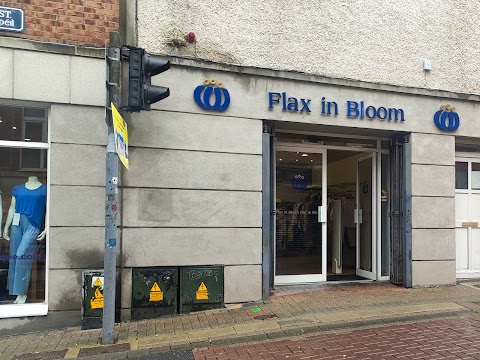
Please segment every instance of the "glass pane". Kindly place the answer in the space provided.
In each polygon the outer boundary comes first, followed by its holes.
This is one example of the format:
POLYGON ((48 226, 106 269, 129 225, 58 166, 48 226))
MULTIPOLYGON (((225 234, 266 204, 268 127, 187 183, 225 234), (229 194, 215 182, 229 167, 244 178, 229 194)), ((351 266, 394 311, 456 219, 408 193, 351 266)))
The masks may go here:
POLYGON ((276 275, 322 274, 322 225, 319 221, 319 208, 322 202, 322 155, 313 153, 293 152, 278 151, 276 155, 276 275))
POLYGON ((455 179, 456 185, 456 189, 468 189, 468 163, 466 162, 456 162, 455 165, 455 172, 456 174, 455 179))
POLYGON ((359 247, 360 261, 359 268, 372 273, 372 194, 373 190, 372 185, 373 184, 372 177, 372 158, 359 162, 358 167, 358 200, 359 202, 357 208, 361 216, 359 216, 359 247))
POLYGON ((38 169, 45 168, 44 164, 42 164, 42 158, 45 151, 46 150, 36 149, 23 149, 21 150, 22 156, 22 169, 38 169))
POLYGON ((0 157, 1 176, 0 181, 0 198, 3 212, 2 217, 5 221, 2 227, 2 234, 5 239, 0 239, 0 304, 29 303, 45 302, 45 280, 46 238, 39 235, 45 230, 46 190, 47 177, 45 171, 19 171, 20 149, 1 148, 0 157), (7 218, 8 212, 15 196, 15 211, 19 216, 7 218), (36 203, 35 208, 30 205, 36 203))
POLYGON ((40 122, 25 122, 25 141, 40 142, 43 140, 43 124, 40 122))
POLYGON ((377 144, 376 140, 365 139, 345 138, 332 137, 312 135, 304 135, 298 134, 284 133, 278 132, 280 133, 276 133, 276 140, 280 142, 285 142, 303 144, 319 144, 326 145, 345 146, 357 148, 376 148, 377 144))
POLYGON ((46 117, 46 110, 44 109, 29 108, 25 108, 24 111, 24 115, 25 117, 44 118, 46 117))
POLYGON ((0 140, 17 141, 29 141, 46 142, 46 134, 43 133, 44 130, 43 125, 47 121, 45 109, 24 109, 20 107, 4 106, 0 106, 0 140), (30 114, 29 118, 36 117, 35 121, 26 121, 24 115, 30 114))
POLYGON ((472 163, 472 167, 471 180, 472 184, 471 185, 472 190, 480 190, 480 164, 478 163, 472 163))
POLYGON ((384 154, 382 157, 381 167, 382 166, 381 176, 382 180, 381 193, 381 241, 381 276, 388 276, 390 272, 390 219, 389 215, 390 207, 390 156, 384 154))

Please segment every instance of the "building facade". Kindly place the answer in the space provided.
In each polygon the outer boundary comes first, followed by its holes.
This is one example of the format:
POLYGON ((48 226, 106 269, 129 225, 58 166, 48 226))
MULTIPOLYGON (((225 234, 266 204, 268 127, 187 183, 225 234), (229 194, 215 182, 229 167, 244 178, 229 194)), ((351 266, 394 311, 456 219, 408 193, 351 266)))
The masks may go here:
MULTIPOLYGON (((173 67, 153 80, 170 88, 171 96, 152 106, 152 111, 124 115, 129 127, 130 169, 121 171, 118 238, 119 304, 122 320, 130 320, 132 297, 132 268, 221 264, 225 266, 224 301, 228 304, 264 299, 277 284, 368 279, 391 281, 405 287, 453 284, 460 278, 480 276, 479 213, 480 129, 476 123, 480 102, 474 40, 480 30, 473 17, 477 4, 450 1, 402 4, 346 1, 304 2, 296 4, 240 2, 201 4, 184 1, 163 2, 140 0, 125 2, 79 2, 71 15, 91 14, 88 3, 111 11, 92 26, 107 26, 106 33, 120 29, 125 43, 170 59, 173 67), (190 31, 195 34, 195 42, 186 41, 190 31)), ((31 254, 31 277, 24 305, 14 304, 17 294, 10 294, 11 241, 0 240, 3 297, 0 307, 0 328, 15 332, 80 323, 81 270, 103 268, 105 183, 105 67, 103 42, 84 19, 63 19, 65 30, 85 23, 85 34, 72 30, 63 34, 84 35, 83 39, 60 37, 40 38, 32 24, 45 21, 38 15, 29 19, 25 4, 26 33, 0 37, 0 76, 5 84, 0 88, 1 138, 2 233, 11 238, 12 217, 8 219, 13 187, 27 182, 34 177, 47 186, 45 224, 38 233, 47 231, 31 254), (40 43, 36 40, 61 42, 57 44, 40 43)), ((20 4, 4 3, 0 5, 21 8, 20 4)), ((50 13, 32 8, 29 13, 50 13)))

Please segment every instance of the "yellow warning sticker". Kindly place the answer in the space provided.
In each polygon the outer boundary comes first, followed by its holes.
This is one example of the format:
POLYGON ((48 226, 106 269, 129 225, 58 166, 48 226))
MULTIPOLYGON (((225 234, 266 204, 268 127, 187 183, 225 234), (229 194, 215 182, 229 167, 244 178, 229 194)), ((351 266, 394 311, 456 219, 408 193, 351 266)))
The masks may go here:
POLYGON ((161 289, 157 283, 158 282, 154 282, 150 292, 150 296, 149 301, 162 301, 163 299, 163 293, 161 290, 161 289))
POLYGON ((94 295, 94 299, 93 297, 90 301, 91 307, 93 309, 103 309, 104 299, 103 295, 99 289, 100 288, 96 288, 94 295))
POLYGON ((95 287, 99 287, 103 286, 103 284, 99 276, 94 282, 93 285, 95 287))
POLYGON ((204 282, 201 282, 201 283, 196 293, 196 300, 208 300, 208 290, 204 282))

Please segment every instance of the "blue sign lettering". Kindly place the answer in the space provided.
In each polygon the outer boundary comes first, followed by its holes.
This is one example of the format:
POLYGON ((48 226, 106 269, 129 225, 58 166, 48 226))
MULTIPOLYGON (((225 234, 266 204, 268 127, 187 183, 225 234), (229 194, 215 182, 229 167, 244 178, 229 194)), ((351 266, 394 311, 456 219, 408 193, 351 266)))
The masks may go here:
POLYGON ((309 107, 310 105, 311 99, 307 99, 301 98, 300 101, 295 97, 287 97, 287 93, 285 92, 280 93, 276 92, 269 92, 269 109, 273 109, 275 104, 280 104, 280 100, 282 100, 282 111, 300 112, 301 113, 305 111, 306 113, 310 113, 311 111, 309 107), (301 105, 301 108, 298 106, 301 105))
MULTIPOLYGON (((382 121, 389 120, 387 121, 405 122, 405 114, 403 109, 399 108, 389 108, 382 106, 377 107, 373 105, 367 104, 363 101, 356 101, 348 100, 346 103, 346 116, 349 118, 358 118, 362 119, 366 118, 371 120, 376 119, 382 121)), ((311 99, 292 97, 287 96, 287 92, 268 92, 268 109, 273 110, 276 106, 281 107, 284 112, 288 111, 292 112, 307 113, 311 113, 313 108, 311 99)), ((336 116, 339 115, 339 106, 337 102, 333 101, 328 101, 325 97, 321 97, 320 110, 321 115, 328 116, 332 115, 336 116)))
POLYGON ((3 31, 24 32, 24 11, 21 9, 12 8, 4 7, 0 7, 0 30, 3 31))
POLYGON ((347 117, 365 119, 365 115, 369 119, 373 119, 378 117, 381 120, 385 120, 392 121, 390 120, 405 122, 405 117, 403 109, 379 107, 378 109, 370 105, 366 107, 364 101, 357 102, 353 101, 347 101, 347 117))

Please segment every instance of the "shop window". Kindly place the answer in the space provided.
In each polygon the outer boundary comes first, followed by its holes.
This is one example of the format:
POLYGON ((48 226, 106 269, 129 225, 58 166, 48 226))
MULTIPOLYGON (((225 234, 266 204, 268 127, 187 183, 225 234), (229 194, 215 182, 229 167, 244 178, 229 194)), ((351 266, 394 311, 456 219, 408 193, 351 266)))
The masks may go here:
POLYGON ((471 189, 474 190, 480 190, 480 163, 476 163, 472 162, 471 179, 471 189))
POLYGON ((455 165, 455 177, 456 189, 461 190, 468 189, 468 163, 466 162, 456 162, 455 165))
POLYGON ((47 234, 46 229, 48 222, 46 218, 47 200, 47 154, 48 150, 47 125, 47 110, 43 108, 4 106, 0 105, 0 291, 0 314, 2 305, 45 303, 46 253, 47 234))

